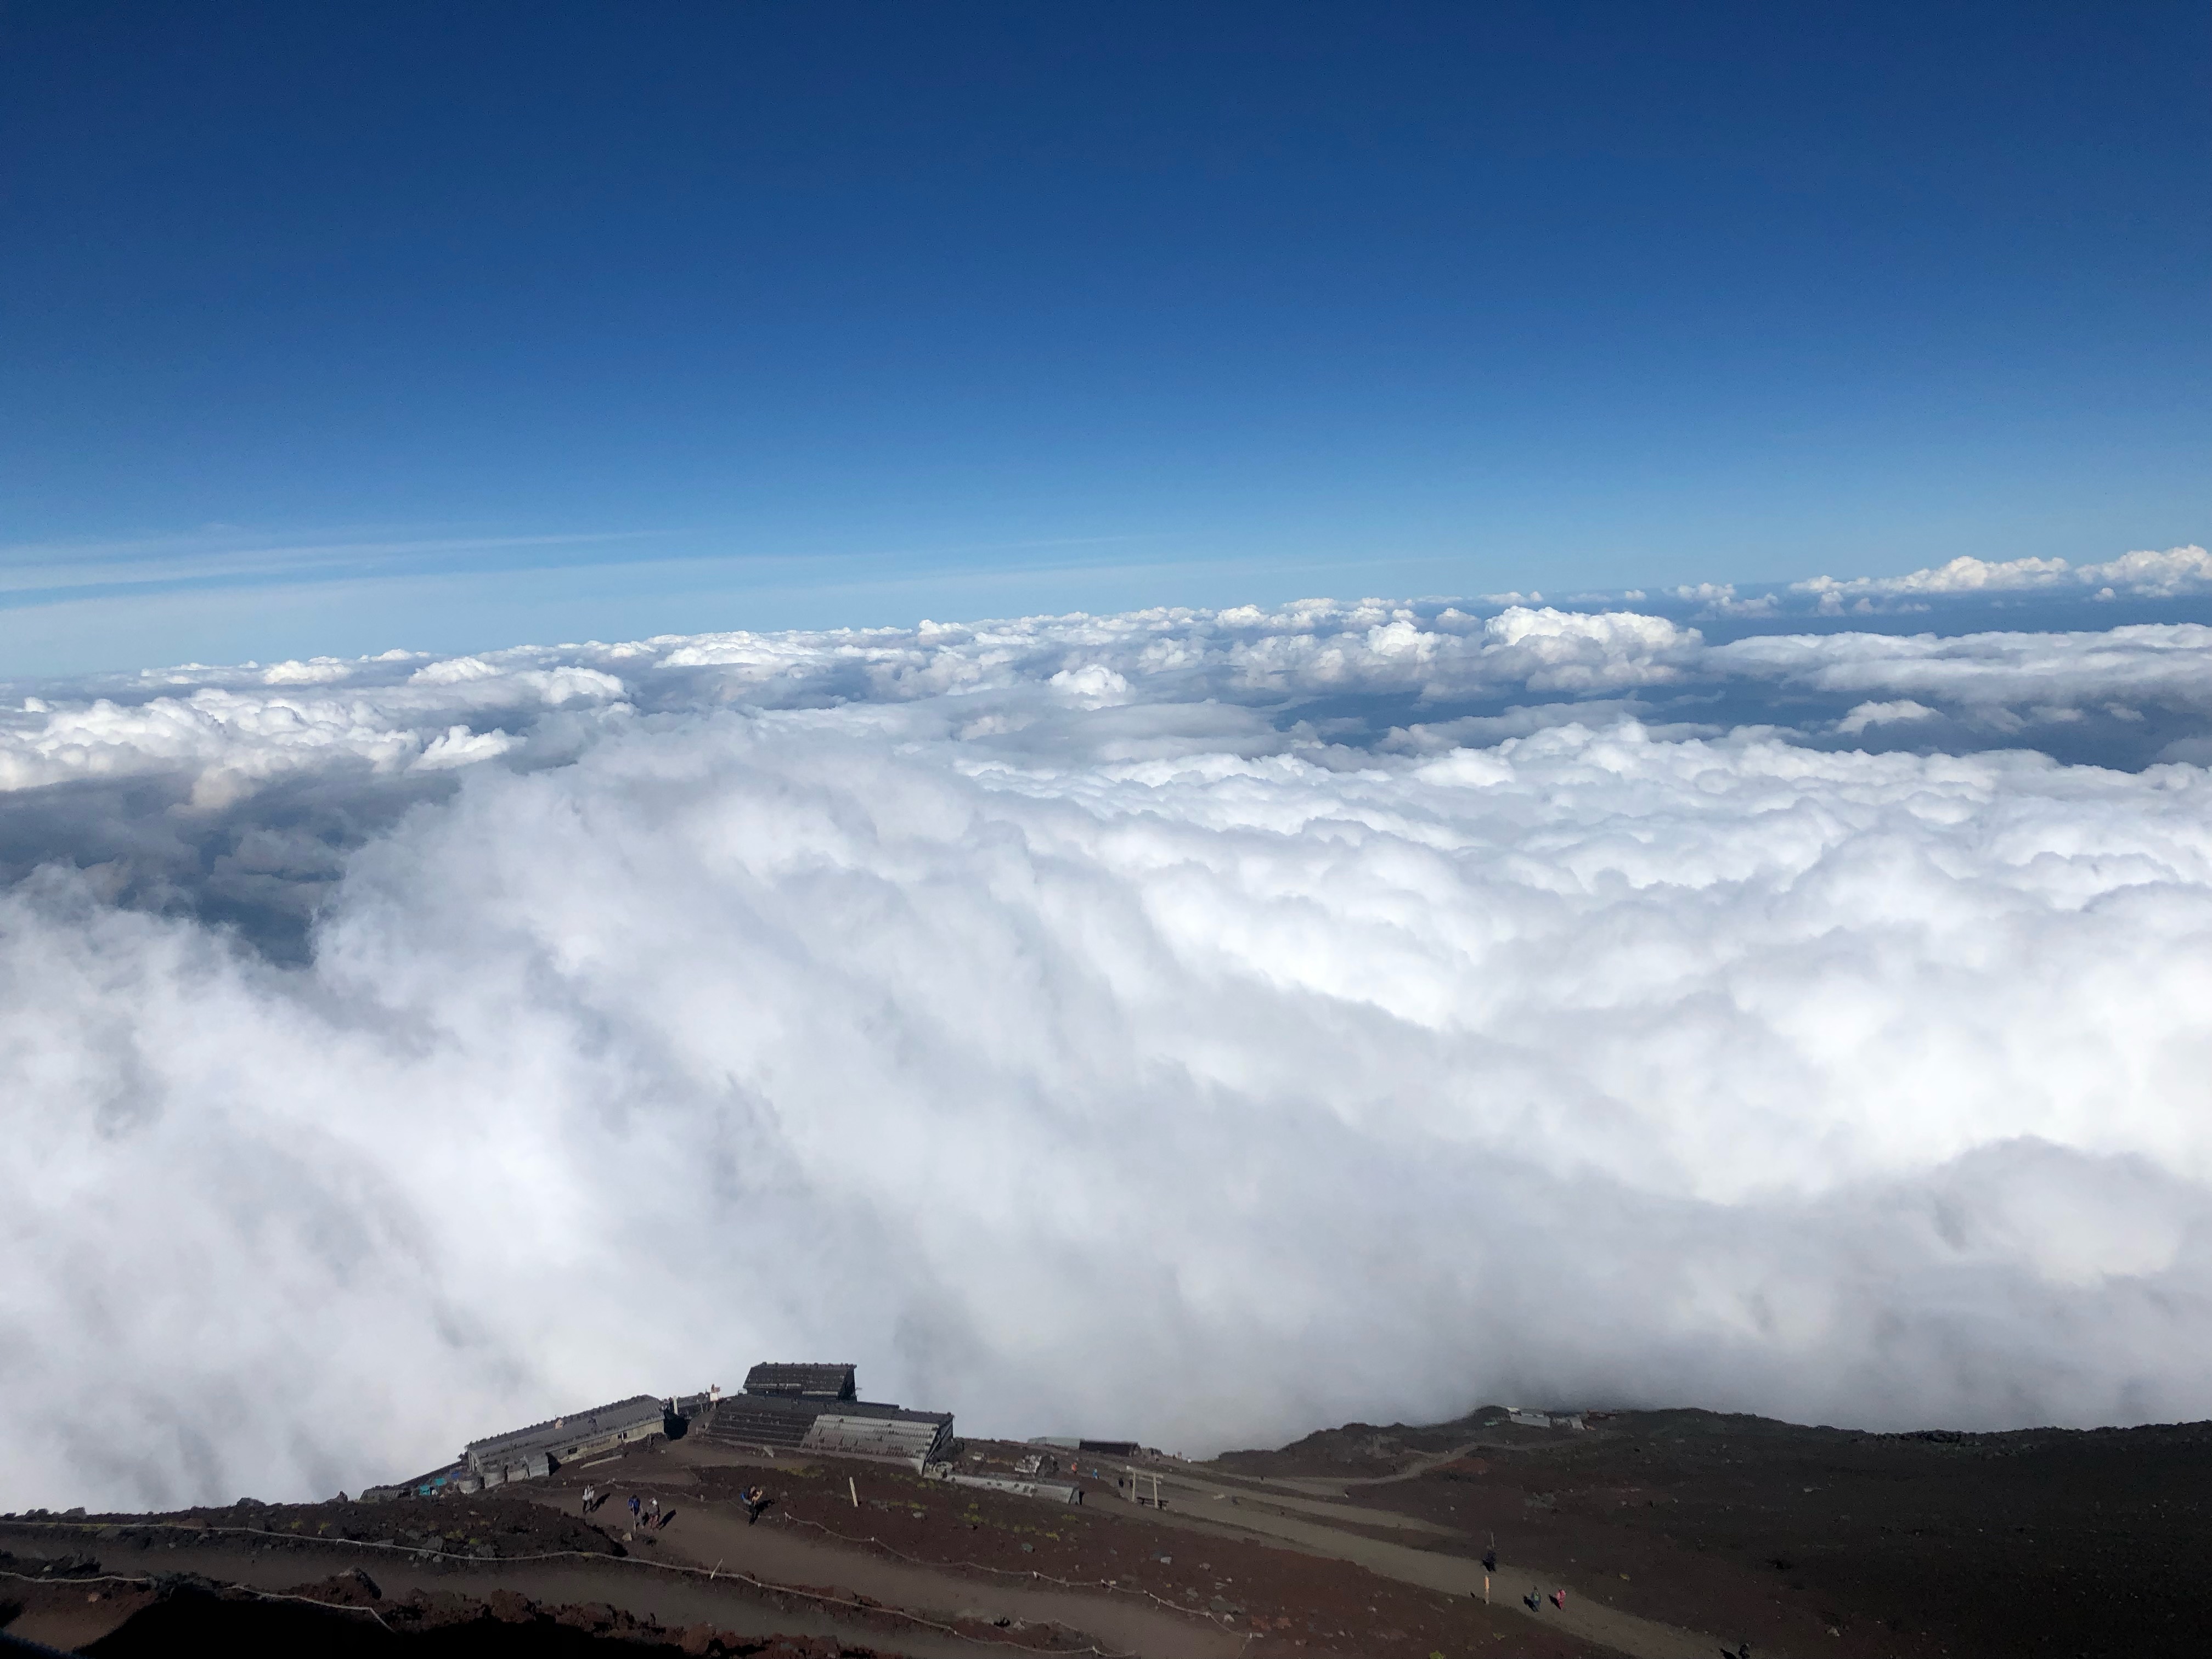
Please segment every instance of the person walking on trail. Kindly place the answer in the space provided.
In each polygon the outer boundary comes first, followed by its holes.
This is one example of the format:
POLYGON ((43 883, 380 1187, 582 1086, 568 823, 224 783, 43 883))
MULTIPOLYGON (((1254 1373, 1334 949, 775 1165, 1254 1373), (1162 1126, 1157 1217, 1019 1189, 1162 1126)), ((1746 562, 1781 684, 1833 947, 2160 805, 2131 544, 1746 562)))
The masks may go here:
POLYGON ((629 1499, 628 1505, 634 1527, 640 1522, 641 1513, 641 1504, 639 1498, 634 1493, 629 1499))
POLYGON ((747 1514, 749 1526, 757 1522, 767 1499, 764 1490, 757 1485, 747 1486, 738 1495, 747 1514))
POLYGON ((1494 1547, 1486 1551, 1481 1559, 1481 1563, 1486 1573, 1495 1574, 1497 1571, 1497 1553, 1494 1547))
POLYGON ((1565 1593, 1564 1589, 1554 1589, 1548 1597, 1555 1607, 1563 1611, 1565 1602, 1565 1593))
POLYGON ((1541 1603, 1539 1592, 1535 1587, 1532 1587, 1528 1593, 1522 1599, 1525 1606, 1532 1612, 1540 1610, 1541 1603))
POLYGON ((587 1485, 581 1496, 581 1512, 587 1516, 593 1509, 597 1496, 594 1486, 587 1485))

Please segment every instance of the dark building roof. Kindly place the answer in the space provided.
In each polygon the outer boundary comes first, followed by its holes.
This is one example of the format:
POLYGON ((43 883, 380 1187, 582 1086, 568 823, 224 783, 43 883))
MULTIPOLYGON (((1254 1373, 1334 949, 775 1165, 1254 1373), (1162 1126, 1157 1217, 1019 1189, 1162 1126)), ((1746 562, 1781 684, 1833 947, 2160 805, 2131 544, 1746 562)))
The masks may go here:
POLYGON ((470 1443, 464 1455, 471 1464, 495 1458, 520 1460, 534 1452, 599 1438, 646 1426, 658 1430, 664 1418, 662 1401, 652 1395, 641 1395, 587 1411, 574 1413, 470 1443))
POLYGON ((850 1364, 755 1364, 747 1374, 744 1393, 752 1396, 789 1397, 851 1402, 856 1399, 856 1367, 850 1364))
POLYGON ((817 1416, 835 1402, 767 1395, 744 1395, 724 1398, 714 1406, 706 1423, 692 1429, 708 1440, 782 1449, 796 1449, 817 1416))

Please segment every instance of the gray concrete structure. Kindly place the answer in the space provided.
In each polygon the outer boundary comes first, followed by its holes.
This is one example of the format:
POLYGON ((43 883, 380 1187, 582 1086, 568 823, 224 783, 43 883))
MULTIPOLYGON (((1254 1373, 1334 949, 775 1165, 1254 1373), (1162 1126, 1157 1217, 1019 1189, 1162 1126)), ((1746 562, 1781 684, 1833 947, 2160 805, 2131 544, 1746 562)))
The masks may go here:
POLYGON ((799 1443, 799 1450, 890 1459, 911 1464, 919 1471, 936 1459, 951 1438, 951 1418, 940 1414, 902 1413, 896 1416, 854 1415, 825 1412, 816 1417, 799 1443))
POLYGON ((1048 1480, 966 1474, 933 1469, 928 1471, 928 1478, 943 1480, 947 1484, 1031 1498, 1062 1504, 1081 1504, 1083 1490, 1077 1485, 1048 1480))
POLYGON ((950 1453, 953 1436, 951 1413, 908 1411, 900 1406, 857 1400, 854 1366, 761 1364, 748 1373, 745 1393, 714 1401, 702 1417, 693 1419, 691 1431, 713 1442, 779 1452, 788 1451, 894 1460, 920 1468, 950 1453))
POLYGON ((666 1431, 664 1402, 653 1396, 641 1395, 585 1412, 577 1413, 469 1443, 463 1456, 469 1471, 487 1482, 544 1476, 558 1463, 641 1441, 666 1431))

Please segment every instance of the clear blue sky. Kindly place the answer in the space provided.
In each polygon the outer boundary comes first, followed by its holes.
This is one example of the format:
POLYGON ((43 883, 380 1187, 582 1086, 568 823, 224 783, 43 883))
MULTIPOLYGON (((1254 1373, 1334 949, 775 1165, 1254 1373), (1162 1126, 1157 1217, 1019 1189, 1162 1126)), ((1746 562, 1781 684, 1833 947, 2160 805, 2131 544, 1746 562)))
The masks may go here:
POLYGON ((1958 555, 2092 557, 2207 537, 2209 17, 2203 4, 1807 5, 472 4, 15 3, 0 8, 0 675, 150 662, 1298 596, 1458 592, 1904 569, 1958 555))

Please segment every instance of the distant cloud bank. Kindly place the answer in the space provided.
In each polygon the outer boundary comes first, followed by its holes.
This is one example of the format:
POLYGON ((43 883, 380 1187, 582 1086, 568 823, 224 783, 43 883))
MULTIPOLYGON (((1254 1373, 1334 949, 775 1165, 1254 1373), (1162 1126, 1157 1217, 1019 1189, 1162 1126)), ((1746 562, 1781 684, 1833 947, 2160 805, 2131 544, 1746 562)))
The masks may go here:
POLYGON ((1792 592, 1813 595, 1824 614, 1842 614, 1848 600, 1872 610, 1875 600, 1916 595, 1985 595, 2058 591, 2087 592, 2100 598, 2127 596, 2161 599, 2212 592, 2212 555, 2201 546, 2187 545, 2160 551, 2134 550, 2112 561, 2075 566, 2058 557, 1988 562, 1967 556, 1899 577, 1863 577, 1843 580, 1824 576, 1790 585, 1792 592))
MULTIPOLYGON (((2060 557, 2028 556, 2002 562, 1966 556, 1898 576, 1838 578, 1823 575, 1790 583, 1751 586, 1706 582, 1659 590, 1656 598, 1698 617, 1785 620, 1792 617, 1826 618, 1912 615, 1948 601, 2017 602, 2028 599, 2165 600, 2212 596, 2212 554, 2192 544, 2161 550, 2134 550, 2110 561, 2077 565, 2060 557)), ((1642 590, 1629 590, 1613 598, 1640 602, 1650 597, 1642 590)))
POLYGON ((2200 548, 2074 566, 1966 561, 1906 577, 1797 584, 1778 606, 2061 590, 2084 602, 2074 631, 1777 632, 1715 642, 1677 610, 1315 602, 206 668, 21 689, 0 708, 0 1507, 328 1494, 449 1455, 460 1438, 638 1389, 730 1384, 749 1361, 826 1356, 860 1362, 873 1390, 948 1407, 972 1428, 1127 1433, 1195 1451, 1303 1432, 1322 1423, 1452 1414, 1486 1397, 1566 1404, 1692 1402, 1878 1425, 2070 1424, 2212 1415, 2212 627, 2094 627, 2104 590, 2212 592, 2200 548))

